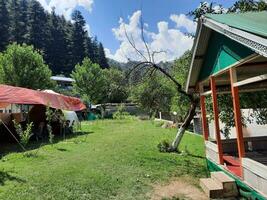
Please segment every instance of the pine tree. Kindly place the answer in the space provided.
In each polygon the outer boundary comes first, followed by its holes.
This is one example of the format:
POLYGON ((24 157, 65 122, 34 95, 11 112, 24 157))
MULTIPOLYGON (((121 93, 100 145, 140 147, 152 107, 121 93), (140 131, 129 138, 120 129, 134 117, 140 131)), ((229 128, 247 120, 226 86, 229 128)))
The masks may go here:
POLYGON ((19 28, 21 41, 17 41, 20 43, 28 43, 29 39, 28 26, 28 18, 29 20, 28 11, 28 0, 21 0, 19 6, 19 14, 20 12, 19 19, 19 28))
POLYGON ((7 9, 6 0, 0 0, 0 51, 3 51, 8 43, 9 43, 9 37, 10 39, 9 30, 10 24, 8 11, 7 9))
POLYGON ((86 37, 85 41, 86 39, 86 55, 92 62, 94 59, 94 52, 93 48, 92 39, 90 37, 86 37))
POLYGON ((50 21, 49 26, 51 38, 50 43, 48 49, 47 62, 50 66, 50 67, 54 74, 59 74, 63 73, 63 68, 67 54, 67 46, 66 41, 63 24, 61 21, 60 17, 56 15, 55 10, 54 8, 50 16, 50 21))
POLYGON ((99 54, 98 56, 99 53, 98 48, 99 44, 98 43, 97 37, 94 37, 93 41, 92 42, 92 59, 91 59, 93 63, 98 63, 99 59, 98 58, 99 54))
POLYGON ((109 67, 105 54, 104 48, 101 42, 99 43, 98 52, 98 63, 101 67, 102 68, 109 68, 109 67))
POLYGON ((28 42, 27 41, 27 18, 28 20, 27 11, 27 4, 26 0, 11 0, 10 3, 10 37, 11 42, 16 42, 20 44, 28 42))
POLYGON ((10 38, 11 42, 18 42, 20 36, 19 29, 19 2, 16 0, 11 0, 10 5, 10 38))
MULTIPOLYGON (((77 11, 74 11, 72 15, 72 19, 74 22, 74 24, 72 36, 72 49, 73 59, 73 63, 77 64, 82 62, 86 55, 86 38, 85 23, 86 23, 80 11, 76 10, 77 11)), ((74 66, 73 67, 74 69, 74 66)))
POLYGON ((29 18, 29 43, 31 44, 37 49, 42 51, 45 59, 47 58, 47 54, 46 54, 49 43, 50 44, 48 21, 48 16, 38 1, 32 0, 34 1, 30 1, 28 13, 30 17, 29 18))
POLYGON ((67 75, 67 76, 72 72, 73 68, 76 64, 77 63, 74 63, 72 47, 73 47, 72 36, 72 30, 74 29, 74 25, 69 21, 67 21, 63 16, 60 18, 64 31, 64 36, 66 44, 66 50, 65 59, 64 66, 63 64, 61 71, 62 69, 63 74, 67 75))
POLYGON ((75 11, 72 16, 73 22, 65 19, 64 16, 57 16, 54 9, 51 13, 46 12, 39 2, 36 0, 0 0, 0 51, 3 51, 9 43, 14 42, 21 44, 24 43, 35 46, 34 48, 41 51, 45 61, 49 66, 53 72, 53 74, 64 74, 68 76, 72 71, 74 67, 77 63, 81 63, 84 58, 88 57, 92 62, 101 64, 104 69, 108 66, 106 60, 103 46, 98 43, 96 36, 94 39, 90 38, 85 28, 86 23, 80 11, 75 11))

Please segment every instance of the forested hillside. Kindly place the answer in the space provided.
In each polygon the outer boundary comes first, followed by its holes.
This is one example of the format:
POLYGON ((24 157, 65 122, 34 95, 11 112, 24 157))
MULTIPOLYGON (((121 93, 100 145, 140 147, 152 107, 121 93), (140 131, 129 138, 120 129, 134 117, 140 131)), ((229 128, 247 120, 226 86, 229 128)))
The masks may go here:
POLYGON ((85 28, 86 23, 80 11, 75 10, 72 16, 72 22, 67 20, 62 16, 57 16, 54 10, 50 13, 44 10, 40 3, 34 0, 0 0, 0 52, 4 51, 8 44, 15 42, 20 44, 25 43, 33 46, 41 52, 47 64, 48 64, 54 75, 61 74, 69 75, 72 71, 77 63, 81 63, 85 57, 89 57, 94 63, 98 63, 103 68, 108 68, 109 66, 106 59, 103 46, 96 38, 90 38, 85 28))

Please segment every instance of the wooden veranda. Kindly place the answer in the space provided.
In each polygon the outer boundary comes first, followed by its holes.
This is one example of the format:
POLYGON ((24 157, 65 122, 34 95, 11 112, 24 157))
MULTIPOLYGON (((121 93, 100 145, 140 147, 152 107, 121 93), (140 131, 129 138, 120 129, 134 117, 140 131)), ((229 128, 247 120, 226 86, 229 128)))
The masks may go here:
POLYGON ((263 196, 267 197, 267 130, 265 135, 254 137, 253 135, 245 136, 241 121, 242 115, 239 99, 240 93, 251 92, 267 90, 267 12, 254 13, 214 15, 208 15, 202 18, 198 23, 197 36, 195 40, 194 47, 193 58, 187 82, 187 92, 196 93, 200 94, 200 104, 202 120, 202 128, 205 141, 207 159, 217 164, 227 171, 235 176, 263 196), (218 95, 229 93, 232 97, 232 104, 234 115, 236 137, 229 139, 222 139, 221 126, 219 115, 218 95), (206 97, 211 95, 212 103, 215 140, 211 140, 207 117, 206 104, 206 97))

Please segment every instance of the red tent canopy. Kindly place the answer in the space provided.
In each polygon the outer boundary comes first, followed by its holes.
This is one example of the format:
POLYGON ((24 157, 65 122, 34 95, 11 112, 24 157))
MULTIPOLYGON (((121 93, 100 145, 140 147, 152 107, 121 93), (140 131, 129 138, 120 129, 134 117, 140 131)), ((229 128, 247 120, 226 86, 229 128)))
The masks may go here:
POLYGON ((39 104, 48 106, 53 108, 67 110, 77 111, 81 110, 86 109, 86 106, 77 98, 62 95, 58 94, 54 94, 40 91, 33 90, 19 87, 15 87, 6 85, 0 85, 0 103, 21 104, 27 104, 32 105, 39 104))

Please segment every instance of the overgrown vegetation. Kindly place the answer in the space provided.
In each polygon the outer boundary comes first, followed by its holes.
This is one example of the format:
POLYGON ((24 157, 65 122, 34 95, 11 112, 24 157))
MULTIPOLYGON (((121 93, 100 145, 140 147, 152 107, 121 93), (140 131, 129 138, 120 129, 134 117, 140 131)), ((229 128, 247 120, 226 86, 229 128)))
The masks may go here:
POLYGON ((114 113, 113 114, 113 119, 121 120, 128 119, 132 118, 128 112, 126 112, 125 107, 125 105, 124 104, 120 104, 118 107, 116 112, 114 113))
POLYGON ((17 122, 14 120, 13 119, 13 123, 17 133, 19 135, 20 141, 19 141, 23 146, 25 149, 26 147, 27 146, 29 142, 31 137, 33 136, 32 132, 33 124, 32 122, 27 124, 25 130, 23 130, 22 126, 17 122))
POLYGON ((166 140, 161 141, 157 146, 160 152, 172 152, 171 143, 171 142, 165 139, 166 140))

